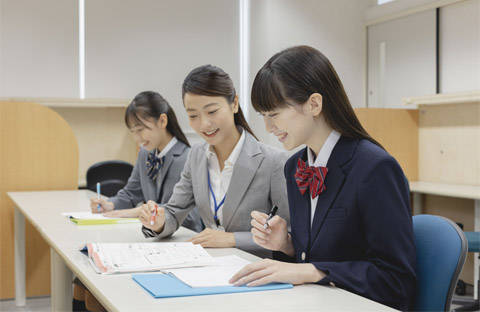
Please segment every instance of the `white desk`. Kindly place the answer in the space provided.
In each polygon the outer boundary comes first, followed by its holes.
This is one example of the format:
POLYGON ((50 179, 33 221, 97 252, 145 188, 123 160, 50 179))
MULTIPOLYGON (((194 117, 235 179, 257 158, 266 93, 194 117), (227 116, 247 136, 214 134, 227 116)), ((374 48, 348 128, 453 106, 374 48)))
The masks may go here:
MULTIPOLYGON (((394 311, 388 307, 348 292, 339 288, 315 285, 304 285, 284 290, 162 299, 155 299, 132 280, 130 274, 112 275, 95 274, 86 257, 77 250, 86 242, 146 242, 140 230, 140 224, 99 225, 93 226, 77 226, 61 216, 61 212, 85 210, 88 206, 88 197, 95 195, 88 191, 47 191, 45 192, 13 192, 7 193, 16 205, 15 218, 15 265, 16 299, 17 305, 25 305, 25 236, 24 227, 25 217, 36 227, 51 248, 51 293, 52 311, 71 310, 72 292, 72 273, 77 276, 109 311, 170 311, 235 311, 320 311, 394 311)), ((235 254, 252 261, 259 258, 234 248, 226 249, 207 249, 212 256, 235 254)), ((183 241, 192 235, 191 231, 181 228, 170 240, 183 241)))

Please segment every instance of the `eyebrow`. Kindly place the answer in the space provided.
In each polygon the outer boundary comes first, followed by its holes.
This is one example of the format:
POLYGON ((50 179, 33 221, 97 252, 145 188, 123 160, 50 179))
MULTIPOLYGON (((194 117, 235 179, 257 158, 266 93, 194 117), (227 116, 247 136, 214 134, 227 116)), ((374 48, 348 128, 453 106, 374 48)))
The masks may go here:
MULTIPOLYGON (((219 103, 213 102, 208 104, 207 104, 202 108, 205 109, 206 109, 210 107, 215 105, 219 105, 219 103)), ((187 108, 186 111, 189 112, 193 112, 198 110, 191 108, 187 108)))

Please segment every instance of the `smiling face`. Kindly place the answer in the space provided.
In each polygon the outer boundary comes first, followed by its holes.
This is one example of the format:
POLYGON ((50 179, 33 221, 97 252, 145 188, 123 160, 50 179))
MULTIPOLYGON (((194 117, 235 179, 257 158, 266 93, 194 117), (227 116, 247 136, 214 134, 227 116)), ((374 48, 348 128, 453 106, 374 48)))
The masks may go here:
POLYGON ((184 105, 188 115, 190 126, 210 145, 215 146, 220 144, 230 138, 236 129, 234 119, 234 114, 238 112, 238 102, 237 98, 230 104, 224 97, 208 96, 186 93, 184 97, 184 105))
POLYGON ((260 113, 264 119, 265 126, 267 131, 275 135, 287 150, 291 150, 303 144, 314 146, 317 134, 313 129, 324 128, 326 124, 321 114, 322 108, 322 95, 315 93, 310 96, 306 103, 301 104, 287 105, 274 110, 260 113))
POLYGON ((133 135, 135 142, 140 146, 149 151, 152 151, 162 145, 166 139, 167 133, 166 128, 167 122, 167 118, 165 114, 161 114, 159 119, 157 121, 153 118, 144 119, 139 117, 138 119, 144 124, 136 123, 129 129, 133 135))

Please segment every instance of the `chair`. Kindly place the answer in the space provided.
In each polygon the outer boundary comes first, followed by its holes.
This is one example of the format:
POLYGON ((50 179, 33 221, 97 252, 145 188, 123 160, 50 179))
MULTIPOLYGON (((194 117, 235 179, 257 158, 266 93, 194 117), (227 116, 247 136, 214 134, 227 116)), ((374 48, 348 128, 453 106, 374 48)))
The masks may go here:
POLYGON ((413 224, 416 248, 417 252, 416 268, 417 278, 417 292, 414 311, 450 311, 450 307, 457 280, 465 262, 467 250, 467 242, 463 231, 452 221, 443 217, 431 215, 417 215, 413 217, 413 224))
POLYGON ((125 186, 131 174, 133 167, 130 163, 118 160, 110 160, 96 163, 89 167, 86 174, 87 189, 96 192, 96 183, 101 182, 101 194, 110 197, 116 195, 118 191, 125 186))
MULTIPOLYGON (((462 300, 454 300, 454 304, 459 304, 462 306, 454 310, 457 311, 476 311, 480 310, 480 281, 477 281, 477 299, 464 301, 462 300)), ((465 235, 468 242, 468 252, 476 253, 480 252, 480 232, 464 232, 465 235)))

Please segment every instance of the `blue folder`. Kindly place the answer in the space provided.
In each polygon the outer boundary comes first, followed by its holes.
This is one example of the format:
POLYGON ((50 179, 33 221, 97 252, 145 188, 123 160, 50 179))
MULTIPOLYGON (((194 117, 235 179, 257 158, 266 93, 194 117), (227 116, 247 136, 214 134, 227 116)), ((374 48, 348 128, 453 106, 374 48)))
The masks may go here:
POLYGON ((162 298, 206 295, 232 293, 246 292, 270 290, 285 289, 292 288, 293 284, 282 284, 278 283, 255 287, 239 286, 199 287, 191 287, 170 274, 136 274, 132 275, 133 280, 136 282, 151 294, 155 298, 162 298))

